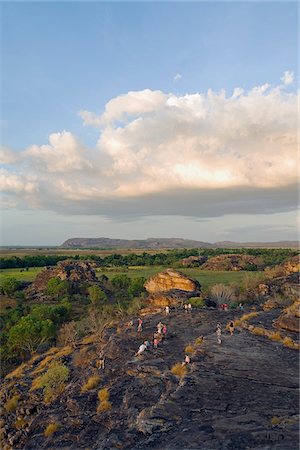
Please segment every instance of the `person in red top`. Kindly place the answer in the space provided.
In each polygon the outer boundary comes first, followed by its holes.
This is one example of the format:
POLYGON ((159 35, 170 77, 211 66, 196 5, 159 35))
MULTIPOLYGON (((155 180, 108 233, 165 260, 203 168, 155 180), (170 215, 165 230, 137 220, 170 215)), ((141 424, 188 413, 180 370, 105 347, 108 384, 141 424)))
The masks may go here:
POLYGON ((137 331, 140 332, 142 331, 142 326, 143 322, 141 318, 139 318, 138 321, 138 327, 137 331))

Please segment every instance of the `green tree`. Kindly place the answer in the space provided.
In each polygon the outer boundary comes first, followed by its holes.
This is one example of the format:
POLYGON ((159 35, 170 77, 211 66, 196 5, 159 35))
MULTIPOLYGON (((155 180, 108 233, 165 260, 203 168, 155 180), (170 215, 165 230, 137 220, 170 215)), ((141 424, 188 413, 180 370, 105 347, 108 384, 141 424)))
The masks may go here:
POLYGON ((98 286, 97 285, 93 285, 88 288, 89 297, 91 302, 93 306, 98 306, 106 302, 107 300, 107 296, 105 292, 98 286))
POLYGON ((60 278, 51 278, 48 282, 47 284, 46 291, 48 295, 58 297, 67 293, 69 289, 69 285, 68 281, 59 279, 60 278))
POLYGON ((10 296, 14 294, 16 292, 20 285, 20 282, 16 279, 12 277, 7 277, 9 278, 4 278, 1 283, 1 289, 4 294, 10 296))
POLYGON ((32 352, 42 343, 47 341, 54 336, 55 332, 55 328, 52 321, 48 319, 46 320, 41 320, 31 315, 26 316, 21 318, 17 324, 12 327, 9 331, 8 336, 8 347, 18 355, 19 355, 26 351, 32 352))
POLYGON ((144 285, 146 281, 146 278, 142 277, 132 278, 130 285, 128 289, 128 294, 129 292, 130 297, 137 297, 143 294, 145 291, 144 285))

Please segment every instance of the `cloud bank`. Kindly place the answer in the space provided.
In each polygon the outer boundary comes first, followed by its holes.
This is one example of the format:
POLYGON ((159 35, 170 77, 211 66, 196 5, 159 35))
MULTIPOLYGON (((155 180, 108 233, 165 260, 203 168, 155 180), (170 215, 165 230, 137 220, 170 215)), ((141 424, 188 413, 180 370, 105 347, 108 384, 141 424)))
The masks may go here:
POLYGON ((65 131, 51 134, 47 145, 33 145, 17 155, 5 147, 1 155, 3 167, 0 173, 1 186, 5 204, 16 204, 20 207, 41 208, 67 213, 82 214, 99 214, 109 217, 135 217, 159 214, 182 215, 198 217, 210 217, 238 212, 257 213, 288 211, 297 208, 297 93, 285 91, 285 86, 293 82, 293 73, 286 71, 282 77, 283 84, 271 87, 268 83, 245 92, 238 87, 231 93, 209 91, 180 96, 147 89, 121 95, 110 100, 101 115, 86 111, 79 111, 85 125, 96 127, 99 131, 99 138, 95 148, 88 148, 70 132, 65 131))

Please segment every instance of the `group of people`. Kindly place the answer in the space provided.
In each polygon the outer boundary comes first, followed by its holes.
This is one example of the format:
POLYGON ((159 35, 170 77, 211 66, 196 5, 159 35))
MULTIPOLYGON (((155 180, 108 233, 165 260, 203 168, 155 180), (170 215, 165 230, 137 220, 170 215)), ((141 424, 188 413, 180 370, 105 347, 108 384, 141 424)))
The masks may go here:
MULTIPOLYGON (((167 333, 167 325, 161 322, 161 321, 157 324, 157 328, 155 331, 153 335, 152 342, 152 348, 157 349, 159 344, 166 335, 167 333)), ((135 356, 140 356, 145 350, 149 350, 151 347, 151 343, 147 340, 140 345, 138 350, 135 354, 135 356)), ((139 332, 139 327, 138 330, 139 332)))

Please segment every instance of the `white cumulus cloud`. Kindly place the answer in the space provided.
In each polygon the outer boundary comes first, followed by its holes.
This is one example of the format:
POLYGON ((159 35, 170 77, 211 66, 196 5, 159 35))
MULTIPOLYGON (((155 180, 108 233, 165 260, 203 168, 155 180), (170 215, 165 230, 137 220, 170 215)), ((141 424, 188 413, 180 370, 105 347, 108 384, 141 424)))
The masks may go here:
POLYGON ((49 143, 41 146, 33 145, 21 153, 21 161, 15 160, 8 152, 4 159, 8 163, 15 163, 14 171, 8 170, 1 173, 4 191, 22 204, 78 214, 93 213, 110 216, 170 214, 192 215, 206 217, 241 211, 252 212, 270 212, 291 210, 297 206, 297 93, 285 92, 283 86, 272 86, 267 83, 244 92, 239 86, 229 96, 225 91, 217 92, 210 90, 181 96, 156 90, 132 91, 111 99, 105 106, 103 113, 99 115, 86 111, 80 112, 85 124, 99 128, 99 138, 95 148, 89 149, 70 132, 54 133, 49 136, 49 143))
POLYGON ((294 73, 290 71, 285 71, 282 78, 281 79, 284 85, 289 85, 293 83, 294 79, 294 73))

